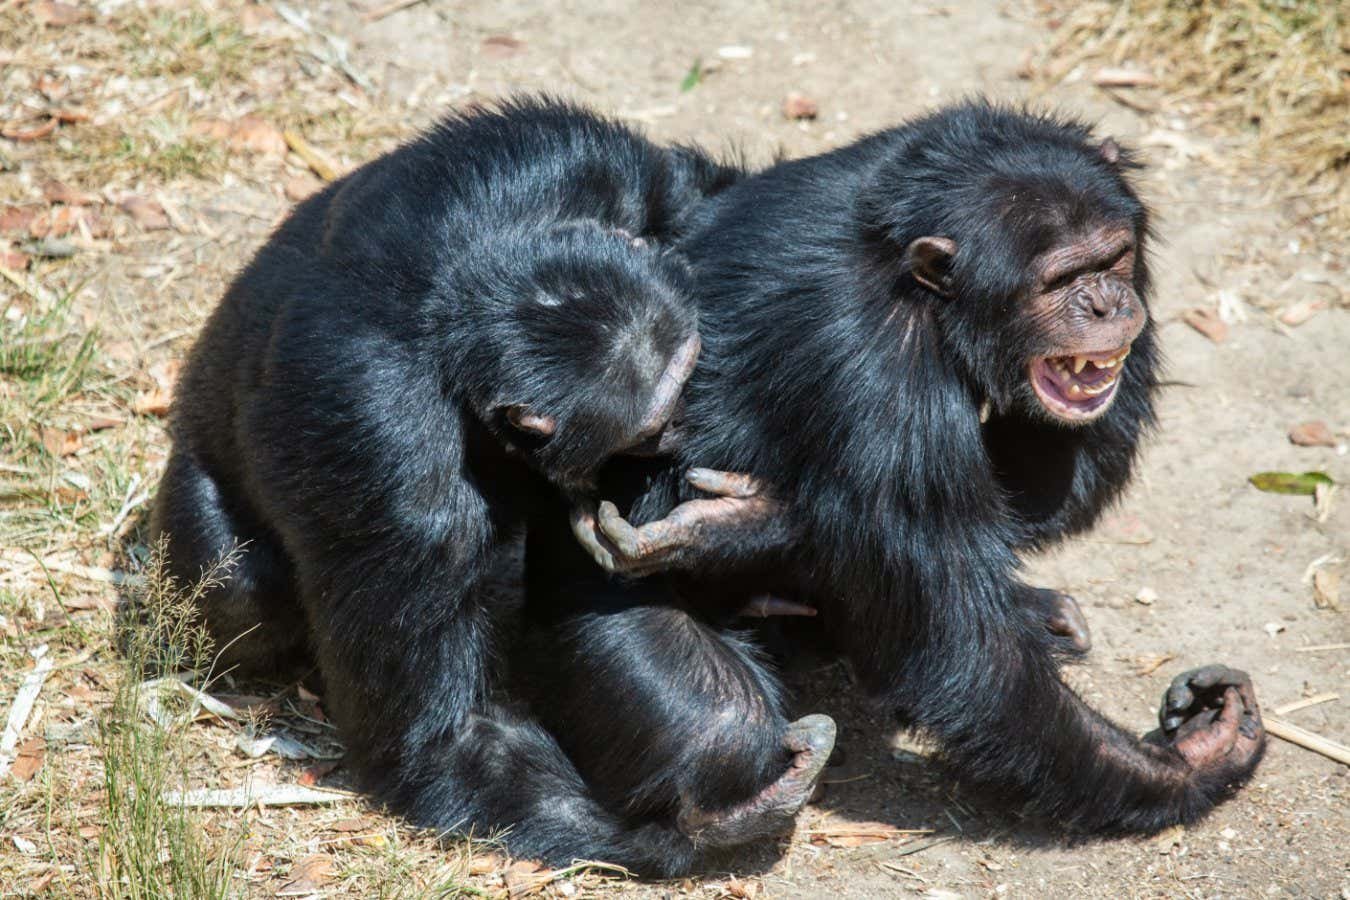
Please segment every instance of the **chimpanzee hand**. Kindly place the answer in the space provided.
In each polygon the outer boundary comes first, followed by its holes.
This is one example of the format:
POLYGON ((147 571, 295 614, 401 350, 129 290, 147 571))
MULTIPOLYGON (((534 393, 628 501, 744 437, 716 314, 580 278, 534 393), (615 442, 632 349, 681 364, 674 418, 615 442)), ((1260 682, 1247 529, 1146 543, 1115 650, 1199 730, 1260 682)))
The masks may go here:
POLYGON ((1220 665, 1210 665, 1183 673, 1175 678, 1165 694, 1160 712, 1160 729, 1145 738, 1151 742, 1173 747, 1200 777, 1218 782, 1241 781, 1254 767, 1264 750, 1265 734, 1252 683, 1247 673, 1220 665))
POLYGON ((779 505, 765 494, 759 482, 748 474, 693 468, 685 476, 695 488, 716 497, 687 501, 674 508, 665 518, 636 527, 630 524, 611 502, 584 501, 572 510, 572 532, 597 564, 610 573, 638 577, 672 569, 691 568, 716 555, 720 545, 719 532, 726 533, 765 523, 780 511, 779 505))

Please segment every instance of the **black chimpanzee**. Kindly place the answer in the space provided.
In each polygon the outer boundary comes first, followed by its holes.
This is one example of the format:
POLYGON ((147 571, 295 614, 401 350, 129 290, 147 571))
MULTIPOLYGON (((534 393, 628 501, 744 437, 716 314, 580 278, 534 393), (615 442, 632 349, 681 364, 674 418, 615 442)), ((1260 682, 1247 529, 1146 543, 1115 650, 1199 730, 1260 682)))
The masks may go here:
MULTIPOLYGON (((497 702, 494 633, 502 612, 482 588, 494 551, 515 532, 539 498, 585 491, 607 457, 657 446, 699 350, 685 264, 660 246, 683 235, 695 205, 740 175, 689 148, 659 148, 620 125, 558 103, 527 101, 447 121, 417 140, 358 170, 299 207, 233 284, 202 332, 179 386, 172 452, 154 511, 153 532, 166 535, 172 573, 191 581, 235 544, 246 545, 234 577, 204 597, 201 614, 230 665, 265 671, 312 652, 327 690, 326 708, 349 746, 349 760, 364 786, 420 824, 480 834, 510 827, 512 851, 558 861, 598 856, 652 872, 687 869, 697 851, 687 834, 661 824, 635 828, 596 802, 550 734, 497 702)), ((819 770, 832 740, 832 722, 808 718, 785 739, 819 770)), ((793 774, 793 801, 799 807, 809 792, 793 774)))
POLYGON ((1158 351, 1148 313, 1147 212, 1125 177, 1132 161, 1112 140, 1097 141, 1078 123, 971 101, 820 156, 782 163, 737 184, 704 206, 694 233, 680 244, 695 270, 704 353, 687 387, 678 458, 662 470, 613 464, 600 489, 626 504, 633 527, 611 505, 575 519, 579 535, 605 567, 643 574, 660 565, 685 570, 680 577, 617 585, 533 528, 526 556, 530 612, 551 655, 536 655, 528 683, 539 711, 600 797, 695 832, 710 814, 744 805, 790 764, 776 739, 787 728, 778 682, 744 638, 718 617, 728 593, 769 591, 809 602, 862 688, 937 741, 955 770, 996 797, 1021 802, 1071 828, 1105 832, 1153 829, 1197 818, 1250 776, 1265 746, 1252 684, 1244 673, 1214 665, 1179 675, 1165 695, 1161 730, 1139 741, 1088 707, 1058 676, 1058 657, 1081 624, 1071 599, 1020 582, 1016 552, 1082 531, 1117 497, 1129 478, 1140 436, 1152 423, 1158 351), (675 504, 697 495, 681 476, 690 466, 749 472, 742 496, 702 500, 718 510, 691 524, 675 504))

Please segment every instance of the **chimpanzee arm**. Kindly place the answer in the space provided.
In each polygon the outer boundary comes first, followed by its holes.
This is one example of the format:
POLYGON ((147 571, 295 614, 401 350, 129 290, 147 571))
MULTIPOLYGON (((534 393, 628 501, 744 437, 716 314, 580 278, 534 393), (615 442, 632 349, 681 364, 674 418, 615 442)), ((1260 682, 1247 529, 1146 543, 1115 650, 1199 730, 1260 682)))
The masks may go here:
POLYGON ((1147 831, 1197 819, 1249 776, 1264 748, 1259 709, 1247 675, 1221 666, 1195 670, 1179 677, 1167 694, 1162 715, 1164 730, 1137 740, 1088 707, 1060 678, 1043 632, 1014 608, 1015 582, 990 578, 955 564, 942 578, 922 577, 917 566, 903 579, 915 591, 932 591, 931 600, 901 595, 871 609, 865 623, 845 605, 825 613, 864 683, 890 700, 902 720, 937 737, 945 757, 964 776, 1009 801, 1024 803, 1070 827, 1098 831, 1147 831))

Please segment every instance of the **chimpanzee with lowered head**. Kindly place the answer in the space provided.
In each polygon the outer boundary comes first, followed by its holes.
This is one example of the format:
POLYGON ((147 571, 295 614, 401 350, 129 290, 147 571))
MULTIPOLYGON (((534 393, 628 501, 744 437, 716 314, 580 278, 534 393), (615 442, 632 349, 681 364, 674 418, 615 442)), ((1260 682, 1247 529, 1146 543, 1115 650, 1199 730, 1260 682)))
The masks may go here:
MULTIPOLYGON (((627 128, 561 103, 526 101, 445 121, 426 135, 354 172, 297 208, 232 285, 196 343, 177 392, 171 455, 155 506, 152 531, 165 537, 173 575, 191 582, 232 547, 243 545, 242 559, 229 581, 205 592, 200 611, 227 664, 246 672, 272 672, 311 655, 326 688, 325 707, 349 747, 348 761, 364 787, 418 823, 485 836, 509 827, 512 852, 558 862, 600 857, 652 873, 687 870, 700 853, 689 834, 663 822, 637 826, 596 800, 551 735, 500 702, 496 664, 502 609, 484 582, 495 555, 539 503, 585 494, 601 464, 614 455, 656 451, 699 351, 687 266, 665 246, 685 234, 695 206, 740 176, 693 149, 657 147, 627 128)), ((832 722, 809 718, 781 736, 790 748, 814 749, 810 774, 788 778, 787 805, 804 803, 832 741, 832 722)), ((698 484, 717 490, 719 474, 711 472, 698 484)))
MULTIPOLYGON (((693 233, 679 244, 694 270, 704 351, 686 390, 679 451, 663 468, 612 462, 600 490, 619 502, 575 516, 574 529, 603 568, 640 576, 668 567, 678 574, 617 584, 560 539, 532 529, 526 555, 529 610, 542 647, 528 681, 539 713, 600 797, 717 838, 769 786, 801 763, 778 739, 789 728, 779 681, 748 638, 717 613, 736 606, 726 596, 768 591, 809 605, 863 690, 935 740, 956 772, 997 798, 1024 804, 1069 828, 1099 833, 1150 830, 1197 819, 1249 777, 1264 751, 1264 734, 1252 684, 1243 672, 1212 665, 1177 676, 1164 697, 1159 730, 1139 740, 1091 709, 1059 678, 1059 659, 1086 644, 1086 629, 1071 598, 1025 585, 1018 576, 1017 551, 1043 546, 1089 527, 1128 483, 1141 435, 1152 425, 1159 353, 1148 309, 1148 213, 1129 182, 1129 154, 1076 122, 973 101, 937 112, 824 155, 780 164, 736 184, 701 208, 693 233), (682 475, 703 468, 745 472, 739 495, 700 499, 708 513, 693 523, 676 504, 699 497, 682 475)), ((566 512, 555 510, 552 528, 564 530, 566 512)))

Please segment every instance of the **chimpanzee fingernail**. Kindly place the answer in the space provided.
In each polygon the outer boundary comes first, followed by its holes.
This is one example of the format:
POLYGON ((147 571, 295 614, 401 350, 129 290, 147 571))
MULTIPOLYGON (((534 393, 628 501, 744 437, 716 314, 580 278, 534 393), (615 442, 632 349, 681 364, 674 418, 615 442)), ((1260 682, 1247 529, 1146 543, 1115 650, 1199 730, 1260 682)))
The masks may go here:
POLYGON ((1182 723, 1184 721, 1182 717, 1178 716, 1171 716, 1164 719, 1162 724, 1165 731, 1171 732, 1176 730, 1182 723))

